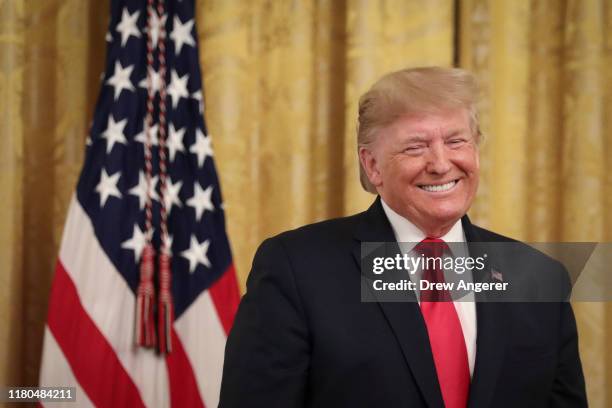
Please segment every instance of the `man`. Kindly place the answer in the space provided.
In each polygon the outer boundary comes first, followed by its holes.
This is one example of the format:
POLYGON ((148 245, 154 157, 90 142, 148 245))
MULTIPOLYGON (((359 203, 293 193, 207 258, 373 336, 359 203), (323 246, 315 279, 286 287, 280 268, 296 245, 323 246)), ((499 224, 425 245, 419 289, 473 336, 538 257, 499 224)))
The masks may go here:
MULTIPOLYGON (((463 70, 432 67, 402 70, 383 77, 360 99, 358 141, 362 186, 379 197, 367 211, 353 216, 310 225, 266 240, 257 251, 245 294, 227 342, 220 407, 582 407, 587 406, 574 317, 569 302, 528 303, 427 301, 397 302, 362 302, 361 242, 373 242, 427 242, 509 242, 513 241, 471 224, 466 214, 478 187, 480 134, 475 104, 477 91, 473 77, 463 70)), ((564 273, 559 264, 537 253, 522 248, 519 256, 499 257, 496 270, 485 271, 500 280, 524 279, 534 262, 557 277, 564 273)))

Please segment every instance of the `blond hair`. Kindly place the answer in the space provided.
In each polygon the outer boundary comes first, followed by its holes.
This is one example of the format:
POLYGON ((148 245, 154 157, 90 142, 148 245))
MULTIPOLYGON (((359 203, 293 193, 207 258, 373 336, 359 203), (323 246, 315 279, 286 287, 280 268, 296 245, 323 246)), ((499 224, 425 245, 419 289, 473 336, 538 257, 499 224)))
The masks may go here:
MULTIPOLYGON (((422 67, 401 70, 387 74, 377 81, 359 100, 357 135, 358 148, 365 147, 374 141, 379 130, 389 125, 402 116, 417 115, 446 112, 450 110, 464 109, 468 111, 472 133, 478 144, 481 138, 476 105, 478 97, 478 88, 474 76, 465 70, 454 68, 432 67, 422 67)), ((376 194, 376 189, 370 182, 360 162, 360 180, 363 187, 366 191, 376 194)))

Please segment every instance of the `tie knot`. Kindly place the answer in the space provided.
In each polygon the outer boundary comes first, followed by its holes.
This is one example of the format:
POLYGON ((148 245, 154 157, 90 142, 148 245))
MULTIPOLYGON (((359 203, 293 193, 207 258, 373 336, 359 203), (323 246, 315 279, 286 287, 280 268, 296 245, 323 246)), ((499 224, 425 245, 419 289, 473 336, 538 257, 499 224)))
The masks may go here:
POLYGON ((427 257, 442 257, 443 253, 448 247, 445 241, 441 239, 437 238, 433 238, 427 237, 415 246, 415 250, 427 257))
MULTIPOLYGON (((428 237, 421 241, 415 248, 417 252, 424 256, 423 272, 423 279, 433 283, 445 283, 443 268, 443 257, 444 251, 448 249, 446 242, 441 239, 428 237)), ((431 302, 452 301, 448 290, 428 289, 426 290, 421 290, 421 302, 431 302)))

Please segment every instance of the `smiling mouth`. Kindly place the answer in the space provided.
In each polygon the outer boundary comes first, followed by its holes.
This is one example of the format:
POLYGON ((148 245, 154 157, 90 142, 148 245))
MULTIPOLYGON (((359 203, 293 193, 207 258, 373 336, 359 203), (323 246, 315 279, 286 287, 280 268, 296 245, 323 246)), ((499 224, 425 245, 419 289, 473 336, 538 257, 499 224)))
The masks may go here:
POLYGON ((457 184, 459 180, 457 180, 459 179, 448 182, 448 183, 441 184, 419 185, 418 187, 428 192, 443 192, 447 191, 451 189, 457 184))

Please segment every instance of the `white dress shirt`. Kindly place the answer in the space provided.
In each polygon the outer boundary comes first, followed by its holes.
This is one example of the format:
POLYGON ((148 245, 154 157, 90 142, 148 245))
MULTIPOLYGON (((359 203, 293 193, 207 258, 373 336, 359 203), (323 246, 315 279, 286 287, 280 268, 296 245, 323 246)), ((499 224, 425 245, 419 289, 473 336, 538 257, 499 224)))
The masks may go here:
MULTIPOLYGON (((473 293, 464 299, 453 302, 459 318, 466 346, 470 373, 472 377, 475 363, 477 330, 476 323, 476 308, 473 299, 473 293)), ((391 225, 397 242, 406 244, 400 244, 402 252, 407 253, 411 251, 415 245, 425 239, 426 235, 410 221, 398 214, 392 209, 381 198, 381 202, 385 213, 391 225)), ((443 236, 439 238, 446 242, 466 242, 461 220, 458 220, 448 232, 443 236)), ((471 270, 465 273, 471 278, 471 270)))

